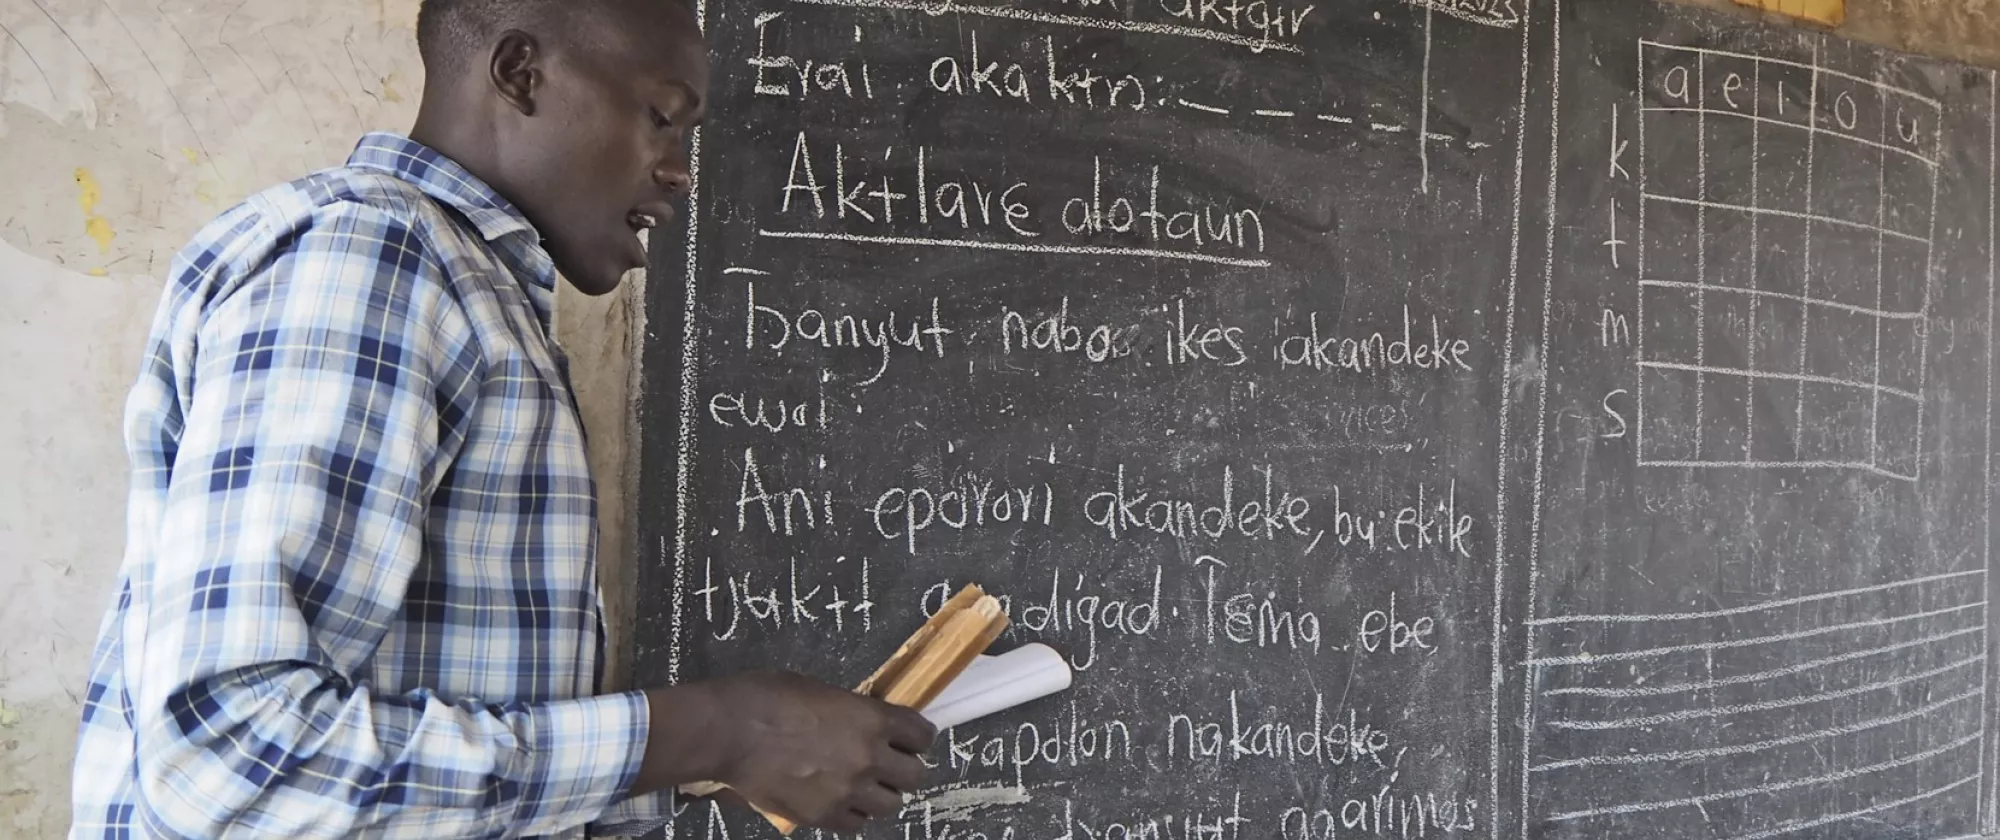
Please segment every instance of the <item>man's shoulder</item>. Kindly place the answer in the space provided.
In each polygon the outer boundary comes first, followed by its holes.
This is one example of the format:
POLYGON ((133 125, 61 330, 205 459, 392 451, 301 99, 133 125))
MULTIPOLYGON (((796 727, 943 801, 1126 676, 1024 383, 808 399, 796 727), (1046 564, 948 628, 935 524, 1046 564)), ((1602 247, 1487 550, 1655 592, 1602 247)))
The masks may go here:
MULTIPOLYGON (((170 282, 182 291, 206 298, 225 296, 237 285, 272 273, 267 270, 286 260, 325 260, 344 256, 369 255, 377 259, 363 275, 395 280, 435 275, 449 250, 463 248, 470 241, 446 211, 411 183, 379 170, 349 165, 327 169, 255 193, 216 217, 195 234, 174 261, 170 282)), ((344 271, 350 283, 357 272, 344 271)))
POLYGON ((298 250, 331 246, 380 246, 386 240, 416 260, 431 260, 450 248, 463 248, 472 240, 445 209, 407 180, 365 166, 336 166, 255 193, 211 220, 191 238, 174 263, 174 280, 185 285, 217 270, 248 272, 298 250))

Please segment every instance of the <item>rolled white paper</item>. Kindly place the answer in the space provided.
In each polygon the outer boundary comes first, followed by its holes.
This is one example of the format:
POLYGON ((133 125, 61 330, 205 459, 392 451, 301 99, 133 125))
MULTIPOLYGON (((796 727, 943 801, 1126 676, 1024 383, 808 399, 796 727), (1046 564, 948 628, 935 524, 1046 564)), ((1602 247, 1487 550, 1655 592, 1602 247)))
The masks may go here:
POLYGON ((1072 671, 1061 654, 1045 645, 1032 643, 997 656, 980 655, 922 711, 923 715, 940 729, 947 729, 1067 689, 1072 683, 1072 671))

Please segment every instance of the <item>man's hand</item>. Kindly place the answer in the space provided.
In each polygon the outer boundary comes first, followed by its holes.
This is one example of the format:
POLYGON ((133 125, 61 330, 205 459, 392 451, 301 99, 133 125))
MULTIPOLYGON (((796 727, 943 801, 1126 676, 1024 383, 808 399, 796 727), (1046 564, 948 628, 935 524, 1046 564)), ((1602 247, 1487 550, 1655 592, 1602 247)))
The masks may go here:
POLYGON ((635 792, 693 781, 712 780, 727 784, 752 803, 804 825, 850 834, 858 832, 868 818, 893 817, 902 807, 904 794, 919 788, 926 769, 920 756, 935 738, 936 729, 918 713, 798 675, 779 673, 752 673, 719 678, 647 693, 652 712, 651 736, 635 792))

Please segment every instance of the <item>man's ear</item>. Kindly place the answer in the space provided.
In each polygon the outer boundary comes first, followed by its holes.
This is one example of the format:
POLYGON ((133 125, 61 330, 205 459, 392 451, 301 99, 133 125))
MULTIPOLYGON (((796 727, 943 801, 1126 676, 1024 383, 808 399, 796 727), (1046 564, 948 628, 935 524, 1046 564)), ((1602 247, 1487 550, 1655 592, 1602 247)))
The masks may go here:
POLYGON ((534 116, 536 97, 543 80, 541 66, 542 55, 538 41, 530 34, 517 30, 508 30, 499 37, 491 54, 490 79, 499 96, 526 116, 534 116))

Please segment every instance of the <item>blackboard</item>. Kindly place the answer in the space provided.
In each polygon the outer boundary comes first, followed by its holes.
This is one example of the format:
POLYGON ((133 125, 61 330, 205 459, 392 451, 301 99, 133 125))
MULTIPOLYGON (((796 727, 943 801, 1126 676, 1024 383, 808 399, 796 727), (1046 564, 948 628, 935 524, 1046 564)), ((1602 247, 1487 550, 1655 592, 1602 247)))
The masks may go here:
MULTIPOLYGON (((1098 840, 1149 838, 1956 838, 1996 825, 1990 625, 1995 118, 1993 74, 1709 14, 1639 2, 1176 0, 758 0, 703 9, 717 70, 686 231, 655 240, 643 361, 637 681, 647 685, 769 665, 855 683, 955 588, 973 581, 1006 598, 1015 625, 998 648, 1041 640, 1065 652, 1078 672, 1073 691, 941 735, 931 786, 873 837, 1098 840)), ((675 831, 703 838, 771 836, 755 817, 686 802, 675 831)))

